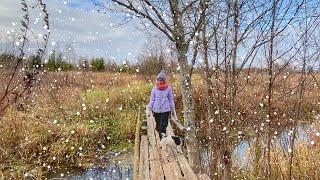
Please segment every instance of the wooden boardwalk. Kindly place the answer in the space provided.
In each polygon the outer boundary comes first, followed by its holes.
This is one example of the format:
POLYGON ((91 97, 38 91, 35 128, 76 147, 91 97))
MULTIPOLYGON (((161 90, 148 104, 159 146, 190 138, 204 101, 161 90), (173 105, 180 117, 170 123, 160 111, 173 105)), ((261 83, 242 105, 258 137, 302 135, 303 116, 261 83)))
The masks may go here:
MULTIPOLYGON (((155 122, 154 118, 147 108, 146 113, 147 116, 142 123, 138 119, 136 130, 135 148, 134 161, 134 171, 133 175, 135 180, 189 180, 207 180, 210 178, 205 174, 195 174, 190 167, 186 158, 183 154, 177 152, 177 149, 173 148, 167 147, 167 149, 162 149, 160 146, 160 141, 159 136, 155 128, 155 122), (141 125, 145 122, 146 126, 141 125)), ((170 121, 167 130, 167 135, 174 135, 174 134, 170 121)))

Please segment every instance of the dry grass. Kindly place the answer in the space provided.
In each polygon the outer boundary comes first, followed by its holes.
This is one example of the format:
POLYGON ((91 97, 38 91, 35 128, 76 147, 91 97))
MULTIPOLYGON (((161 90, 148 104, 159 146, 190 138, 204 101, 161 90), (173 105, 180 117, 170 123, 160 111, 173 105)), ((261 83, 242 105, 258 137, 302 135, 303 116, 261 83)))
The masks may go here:
MULTIPOLYGON (((8 109, 0 121, 0 177, 23 178, 25 174, 32 174, 37 178, 41 178, 53 168, 65 165, 86 167, 99 162, 98 158, 110 151, 125 151, 131 148, 134 138, 135 121, 137 116, 137 109, 144 106, 148 101, 153 82, 142 76, 123 74, 97 73, 87 72, 68 72, 66 73, 49 73, 43 80, 41 86, 37 88, 33 97, 24 101, 26 111, 18 111, 14 108, 8 109)), ((265 108, 260 108, 259 103, 266 103, 265 92, 265 77, 258 74, 252 76, 246 87, 238 96, 237 103, 239 114, 239 120, 234 131, 242 130, 246 136, 239 139, 235 135, 235 143, 244 138, 251 138, 255 136, 255 125, 261 123, 265 114, 265 108)), ((319 137, 315 137, 316 144, 312 146, 308 145, 299 146, 295 158, 294 174, 296 178, 313 177, 318 174, 312 174, 319 167, 320 157, 315 153, 319 153, 319 137), (309 163, 314 160, 315 164, 309 163)), ((205 80, 197 73, 193 78, 194 93, 197 121, 199 125, 199 138, 205 138, 205 130, 208 125, 206 119, 207 113, 205 80)), ((282 89, 280 85, 276 90, 275 99, 280 99, 273 103, 274 111, 278 113, 274 120, 275 128, 279 133, 288 127, 289 123, 288 118, 283 116, 283 114, 289 115, 295 111, 296 95, 288 95, 284 102, 282 89)), ((312 85, 309 78, 305 100, 303 104, 302 122, 311 122, 313 117, 319 112, 320 106, 320 96, 318 87, 312 85)), ((169 78, 170 84, 174 87, 175 101, 178 115, 182 120, 182 98, 179 86, 179 78, 175 75, 169 78)), ((286 161, 280 161, 283 155, 275 153, 272 161, 281 163, 274 165, 274 177, 282 175, 286 176, 286 161)), ((237 172, 237 177, 256 179, 261 171, 256 176, 251 172, 244 173, 235 167, 233 172, 237 172)), ((297 83, 298 75, 293 75, 286 84, 292 87, 297 83)), ((240 79, 239 84, 243 86, 246 82, 244 74, 240 79)), ((228 117, 227 113, 221 117, 228 117)), ((222 100, 216 99, 216 103, 222 100)))
POLYGON ((144 106, 147 100, 147 96, 152 86, 139 80, 139 77, 134 77, 126 74, 116 75, 105 73, 79 73, 74 72, 68 73, 50 74, 43 79, 43 83, 36 90, 32 98, 24 101, 27 111, 19 111, 14 108, 8 109, 0 122, 0 170, 2 173, 0 177, 22 178, 26 174, 40 177, 44 175, 52 169, 67 164, 71 166, 76 166, 84 167, 101 163, 99 158, 110 151, 117 151, 121 152, 130 150, 134 139, 134 135, 135 123, 137 115, 137 109, 144 106))

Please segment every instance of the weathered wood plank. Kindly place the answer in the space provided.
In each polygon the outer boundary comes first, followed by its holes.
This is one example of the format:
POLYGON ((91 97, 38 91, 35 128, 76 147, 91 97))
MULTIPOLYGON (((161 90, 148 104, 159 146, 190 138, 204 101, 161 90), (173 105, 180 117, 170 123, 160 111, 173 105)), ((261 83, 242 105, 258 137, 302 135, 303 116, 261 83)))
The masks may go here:
POLYGON ((164 163, 166 164, 162 164, 163 170, 166 180, 176 180, 177 178, 174 173, 173 169, 172 171, 171 163, 164 163))
POLYGON ((206 174, 197 174, 198 179, 201 180, 210 180, 209 176, 206 174))
MULTIPOLYGON (((177 162, 178 161, 174 161, 166 163, 166 165, 170 165, 170 169, 169 169, 171 174, 176 178, 174 179, 185 179, 182 174, 181 170, 177 162)), ((187 177, 186 179, 188 179, 187 177)), ((165 173, 166 175, 166 172, 165 173)))
MULTIPOLYGON (((171 164, 172 171, 173 171, 175 176, 180 179, 184 179, 183 178, 180 167, 179 166, 177 162, 177 160, 175 156, 176 149, 174 148, 167 147, 166 151, 167 153, 167 157, 168 155, 167 159, 171 164)), ((174 133, 170 122, 168 122, 168 125, 166 131, 167 135, 173 136, 175 135, 174 133)))
POLYGON ((147 136, 143 135, 144 136, 141 136, 140 155, 139 170, 139 179, 150 179, 149 174, 149 164, 148 147, 147 136))
MULTIPOLYGON (((154 129, 155 138, 156 142, 156 146, 158 150, 159 148, 159 151, 161 147, 160 146, 160 140, 159 133, 154 129)), ((153 120, 154 121, 154 125, 155 125, 155 121, 153 120)))
POLYGON ((138 115, 138 116, 136 124, 135 142, 134 149, 134 155, 133 160, 134 164, 133 167, 134 165, 133 174, 133 180, 138 180, 139 169, 139 165, 140 149, 140 124, 141 126, 140 117, 140 108, 139 106, 138 115))
POLYGON ((189 179, 192 180, 198 180, 197 176, 195 174, 189 165, 187 160, 182 154, 178 154, 177 159, 178 159, 178 163, 180 167, 180 168, 182 171, 184 177, 189 179))
POLYGON ((154 156, 154 151, 153 151, 151 146, 149 146, 149 155, 150 171, 150 177, 152 180, 156 179, 156 174, 157 176, 156 170, 158 167, 156 166, 156 162, 155 162, 156 160, 154 158, 155 154, 154 156))
POLYGON ((170 160, 168 160, 169 154, 168 155, 167 151, 165 147, 161 147, 160 149, 161 155, 161 163, 166 163, 170 160))
POLYGON ((150 171, 150 178, 153 180, 163 180, 164 178, 164 176, 161 162, 160 161, 160 149, 157 147, 160 147, 159 142, 159 140, 157 140, 157 133, 155 129, 155 122, 154 118, 148 110, 147 108, 147 114, 149 114, 147 117, 148 135, 149 145, 149 151, 150 171))
MULTIPOLYGON (((158 132, 155 129, 156 125, 155 120, 151 113, 146 108, 147 120, 147 144, 148 160, 150 168, 149 175, 150 180, 164 180, 162 179, 171 180, 176 179, 187 180, 185 179, 196 180, 201 179, 207 180, 208 176, 205 174, 195 175, 188 163, 187 159, 181 154, 177 153, 177 149, 169 147, 166 149, 162 149, 160 146, 160 140, 158 132)), ((174 133, 170 121, 167 128, 167 135, 174 136, 174 133)))
POLYGON ((140 147, 139 162, 138 175, 138 179, 141 180, 139 179, 143 179, 143 167, 144 167, 143 163, 144 163, 143 159, 144 157, 142 153, 144 149, 143 146, 142 142, 140 140, 140 147))
POLYGON ((149 146, 149 153, 150 169, 150 178, 153 180, 163 180, 164 178, 162 167, 161 163, 160 162, 159 158, 157 154, 157 149, 153 147, 149 146))

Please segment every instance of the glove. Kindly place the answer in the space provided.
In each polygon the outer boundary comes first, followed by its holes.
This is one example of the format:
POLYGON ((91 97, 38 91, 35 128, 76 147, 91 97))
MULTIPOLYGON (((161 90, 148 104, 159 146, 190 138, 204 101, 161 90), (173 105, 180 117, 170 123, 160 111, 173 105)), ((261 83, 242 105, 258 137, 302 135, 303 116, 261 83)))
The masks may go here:
POLYGON ((176 111, 173 107, 171 110, 171 116, 172 116, 177 119, 177 116, 176 111))
POLYGON ((154 113, 152 109, 148 108, 150 116, 152 114, 154 117, 154 113))

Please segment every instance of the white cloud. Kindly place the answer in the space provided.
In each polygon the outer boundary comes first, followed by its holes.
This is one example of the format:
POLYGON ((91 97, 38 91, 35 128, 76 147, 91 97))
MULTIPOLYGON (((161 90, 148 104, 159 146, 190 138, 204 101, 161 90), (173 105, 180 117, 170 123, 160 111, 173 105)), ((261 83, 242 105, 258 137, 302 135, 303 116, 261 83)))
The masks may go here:
MULTIPOLYGON (((94 7, 89 7, 88 3, 84 1, 66 1, 68 3, 64 4, 65 1, 56 0, 49 0, 51 1, 46 1, 49 14, 51 35, 50 37, 49 48, 52 48, 51 42, 56 42, 63 47, 67 44, 73 44, 77 54, 80 56, 99 57, 114 57, 119 60, 128 59, 132 60, 140 50, 145 38, 142 32, 137 31, 134 24, 128 24, 117 27, 110 27, 110 23, 114 24, 118 22, 118 20, 109 15, 102 15, 91 9, 94 7), (127 54, 129 53, 133 54, 130 56, 127 54)), ((13 34, 19 32, 19 27, 22 14, 20 10, 20 4, 19 0, 1 0, 0 15, 0 44, 7 40, 3 36, 8 36, 7 31, 9 31, 13 34), (13 26, 13 22, 18 25, 13 26), (13 30, 16 32, 11 32, 13 30)), ((42 34, 44 30, 40 24, 36 22, 36 18, 41 19, 38 11, 33 10, 30 17, 32 26, 31 27, 36 34, 42 34)), ((31 46, 36 45, 33 41, 31 46)))

